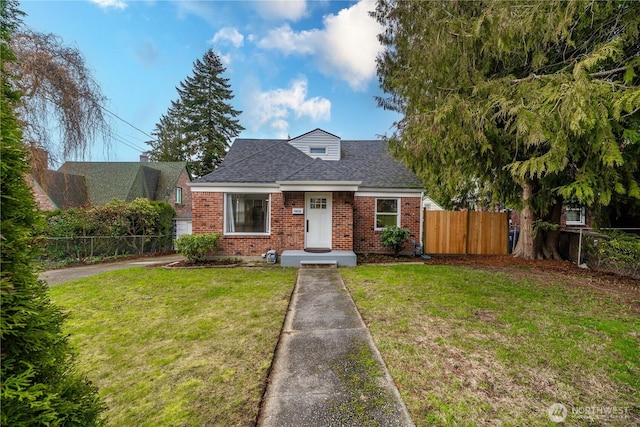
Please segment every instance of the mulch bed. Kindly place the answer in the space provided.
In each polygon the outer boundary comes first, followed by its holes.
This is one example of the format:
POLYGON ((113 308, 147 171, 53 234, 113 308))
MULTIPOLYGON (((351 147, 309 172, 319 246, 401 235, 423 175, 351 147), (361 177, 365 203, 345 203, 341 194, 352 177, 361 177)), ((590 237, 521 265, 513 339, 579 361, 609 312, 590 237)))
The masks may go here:
POLYGON ((524 277, 528 280, 544 285, 553 282, 563 282, 575 287, 584 287, 608 294, 614 294, 620 296, 632 307, 640 311, 640 280, 614 273, 581 268, 569 261, 544 260, 531 260, 513 257, 512 255, 441 255, 433 256, 429 259, 423 259, 419 257, 401 256, 397 258, 389 255, 367 255, 358 257, 358 264, 377 264, 411 262, 422 262, 428 265, 440 265, 461 266, 488 271, 501 272, 514 277, 524 277))
POLYGON ((199 268, 222 267, 231 267, 239 265, 241 261, 234 259, 222 259, 218 260, 208 260, 203 262, 189 263, 187 260, 174 262, 169 264, 165 265, 165 267, 170 268, 199 268))
POLYGON ((640 280, 611 272, 599 271, 582 268, 569 261, 543 260, 531 260, 514 257, 510 255, 482 256, 478 255, 467 255, 463 256, 435 256, 429 260, 425 260, 425 264, 463 266, 490 271, 502 272, 514 276, 526 277, 527 279, 544 285, 554 281, 561 281, 575 287, 585 287, 609 295, 614 294, 624 299, 633 308, 640 311, 640 280))

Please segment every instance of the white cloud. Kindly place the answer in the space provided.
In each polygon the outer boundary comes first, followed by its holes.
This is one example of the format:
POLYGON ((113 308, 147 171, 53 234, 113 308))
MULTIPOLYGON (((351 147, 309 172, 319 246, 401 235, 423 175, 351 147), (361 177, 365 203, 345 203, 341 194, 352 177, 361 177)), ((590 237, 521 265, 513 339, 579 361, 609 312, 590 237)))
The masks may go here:
POLYGON ((384 29, 369 14, 375 7, 375 2, 371 0, 362 0, 349 8, 342 9, 337 15, 330 14, 324 18, 324 28, 296 32, 287 24, 281 26, 268 32, 266 36, 258 41, 258 46, 264 49, 278 50, 285 54, 312 55, 316 56, 320 70, 325 74, 336 77, 347 82, 353 90, 364 90, 368 82, 376 75, 376 58, 383 48, 378 41, 376 36, 384 29))
POLYGON ((258 41, 257 46, 264 49, 273 49, 278 50, 286 54, 313 54, 317 52, 322 44, 323 33, 317 29, 306 31, 294 32, 288 23, 269 31, 266 36, 258 41))
POLYGON ((102 8, 114 8, 118 9, 123 10, 128 6, 126 2, 122 0, 89 0, 93 3, 97 5, 102 8))
POLYGON ((382 48, 377 38, 378 34, 382 32, 383 28, 368 12, 375 10, 375 1, 363 0, 350 8, 341 10, 337 15, 330 15, 325 18, 325 25, 326 43, 323 47, 321 55, 331 67, 354 89, 364 89, 365 84, 376 75, 376 59, 382 48))
POLYGON ((193 15, 203 20, 213 26, 218 26, 219 13, 216 13, 216 6, 214 2, 204 1, 194 1, 170 0, 172 4, 176 7, 177 15, 180 19, 184 19, 189 16, 193 15))
POLYGON ((232 27, 225 27, 217 31, 209 43, 228 42, 237 48, 243 45, 244 37, 236 28, 232 27))
POLYGON ((307 11, 307 5, 306 0, 262 0, 256 2, 257 11, 263 18, 273 20, 283 20, 297 21, 306 15, 307 11))
POLYGON ((229 54, 223 55, 225 54, 220 54, 219 57, 222 64, 224 65, 228 72, 232 62, 231 55, 229 54))
POLYGON ((269 91, 256 93, 252 98, 250 115, 254 124, 254 131, 264 126, 276 131, 279 137, 286 137, 290 119, 308 118, 314 121, 326 121, 330 119, 331 103, 328 99, 320 97, 307 98, 308 92, 308 84, 306 78, 301 78, 292 82, 290 88, 282 88, 269 91))

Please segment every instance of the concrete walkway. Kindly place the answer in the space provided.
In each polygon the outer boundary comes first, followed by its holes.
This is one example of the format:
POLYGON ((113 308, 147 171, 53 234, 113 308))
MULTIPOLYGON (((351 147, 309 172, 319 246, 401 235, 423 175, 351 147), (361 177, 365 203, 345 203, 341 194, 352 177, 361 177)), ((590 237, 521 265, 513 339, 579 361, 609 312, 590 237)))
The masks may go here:
POLYGON ((341 278, 336 267, 304 267, 299 270, 298 278, 275 357, 258 422, 260 427, 291 426, 302 427, 323 426, 413 426, 402 400, 341 278))

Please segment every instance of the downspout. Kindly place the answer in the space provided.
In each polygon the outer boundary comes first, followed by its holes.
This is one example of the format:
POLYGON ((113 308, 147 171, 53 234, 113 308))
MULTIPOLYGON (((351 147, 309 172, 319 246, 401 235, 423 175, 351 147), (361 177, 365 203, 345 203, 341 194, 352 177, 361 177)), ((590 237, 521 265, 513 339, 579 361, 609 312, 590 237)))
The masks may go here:
POLYGON ((420 199, 420 232, 419 241, 422 248, 423 255, 425 252, 425 248, 423 239, 424 237, 424 208, 423 206, 424 192, 421 192, 420 199))

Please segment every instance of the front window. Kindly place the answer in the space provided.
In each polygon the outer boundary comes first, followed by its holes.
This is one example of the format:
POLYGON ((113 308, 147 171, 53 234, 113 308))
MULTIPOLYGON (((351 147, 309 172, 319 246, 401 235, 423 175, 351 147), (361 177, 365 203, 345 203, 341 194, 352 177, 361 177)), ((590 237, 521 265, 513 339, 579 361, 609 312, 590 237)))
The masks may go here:
POLYGON ((269 233, 269 206, 270 196, 267 194, 226 194, 225 221, 225 233, 269 233))
POLYGON ((182 188, 178 187, 176 187, 175 202, 177 204, 182 204, 182 188))
POLYGON ((584 207, 573 205, 565 205, 566 217, 566 225, 585 225, 585 211, 584 207))
POLYGON ((382 229, 387 226, 399 226, 399 200, 395 198, 393 199, 381 199, 376 199, 375 226, 376 229, 382 229))

